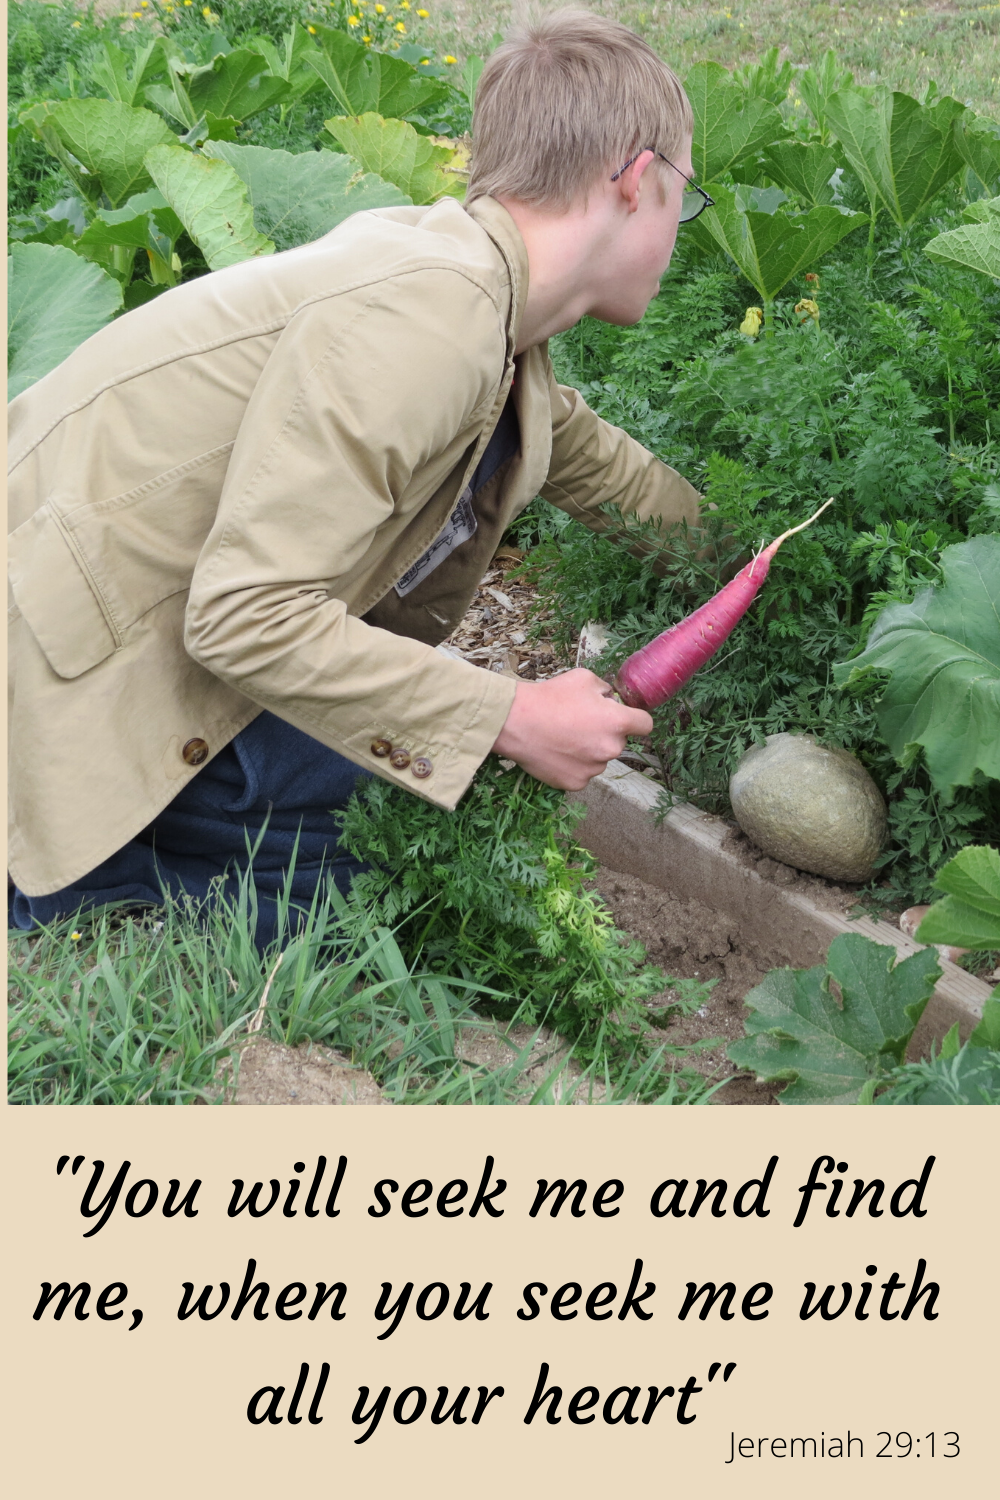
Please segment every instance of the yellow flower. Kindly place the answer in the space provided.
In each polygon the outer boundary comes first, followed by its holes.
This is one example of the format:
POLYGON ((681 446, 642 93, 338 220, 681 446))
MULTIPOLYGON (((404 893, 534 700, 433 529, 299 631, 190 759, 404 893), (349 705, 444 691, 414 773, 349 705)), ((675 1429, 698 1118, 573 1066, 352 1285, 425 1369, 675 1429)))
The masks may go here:
POLYGON ((457 59, 455 56, 448 54, 443 57, 443 62, 448 65, 453 65, 457 63, 457 59))
POLYGON ((380 4, 376 4, 375 7, 376 14, 384 14, 385 10, 384 5, 380 4))
POLYGON ((132 18, 138 19, 141 18, 141 11, 133 11, 131 14, 132 18))
POLYGON ((352 15, 347 18, 347 24, 351 27, 356 27, 361 24, 360 19, 357 15, 352 15))
POLYGON ((820 315, 818 305, 813 299, 802 299, 795 306, 793 311, 797 314, 801 314, 800 319, 800 324, 804 323, 808 318, 812 318, 814 322, 819 323, 820 315))
POLYGON ((420 60, 420 66, 429 66, 430 62, 430 59, 424 58, 420 60))
POLYGON ((362 37, 362 41, 366 44, 371 44, 372 38, 370 34, 366 34, 362 37))
POLYGON ((185 7, 193 5, 193 0, 182 0, 185 7))
POLYGON ((752 338, 756 338, 763 322, 763 310, 758 307, 749 307, 746 311, 745 317, 739 328, 740 332, 752 338))
POLYGON ((421 19, 426 19, 429 15, 429 11, 425 9, 421 8, 416 11, 417 16, 421 19))
POLYGON ((400 22, 396 24, 394 29, 401 34, 405 34, 406 30, 404 23, 400 22))
POLYGON ((313 25, 308 25, 307 30, 311 35, 316 35, 316 29, 313 25))
POLYGON ((80 941, 82 937, 81 931, 73 931, 70 935, 71 941, 76 942, 80 941))
POLYGON ((72 28, 78 28, 81 26, 81 22, 78 20, 72 23, 72 28))
POLYGON ((410 4, 410 0, 401 0, 400 9, 407 11, 411 8, 410 4))

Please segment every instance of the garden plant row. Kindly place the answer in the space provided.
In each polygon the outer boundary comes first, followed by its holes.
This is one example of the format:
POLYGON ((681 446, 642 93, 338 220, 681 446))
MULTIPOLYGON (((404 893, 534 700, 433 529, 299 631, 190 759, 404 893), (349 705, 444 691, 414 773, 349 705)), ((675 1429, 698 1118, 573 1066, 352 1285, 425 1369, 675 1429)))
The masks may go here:
MULTIPOLYGON (((925 99, 856 84, 829 53, 818 67, 794 70, 774 52, 752 67, 695 63, 684 80, 695 113, 694 173, 716 204, 682 232, 660 295, 634 329, 584 322, 552 343, 559 376, 706 492, 708 527, 726 547, 756 549, 834 496, 835 505, 777 557, 758 601, 714 662, 656 715, 655 742, 671 795, 725 812, 729 776, 744 748, 774 731, 805 732, 858 753, 888 797, 891 837, 867 899, 886 904, 932 898, 934 871, 966 845, 1000 842, 1000 246, 1000 124, 929 88, 925 99)), ((417 8, 247 0, 207 7, 150 0, 119 16, 22 0, 11 15, 10 395, 27 388, 106 322, 188 278, 312 240, 360 209, 461 197, 479 59, 436 58, 420 48, 417 8)), ((588 865, 572 841, 573 813, 548 789, 489 763, 454 818, 376 784, 350 808, 346 838, 380 865, 337 930, 364 945, 380 923, 394 926, 402 960, 489 990, 496 1011, 558 1025, 588 1057, 634 1066, 642 1002, 668 982, 623 941, 585 881, 588 865)), ((713 591, 718 581, 704 560, 704 535, 665 537, 612 515, 600 537, 537 502, 514 526, 541 603, 560 623, 566 646, 588 619, 610 623, 606 671, 713 591)))

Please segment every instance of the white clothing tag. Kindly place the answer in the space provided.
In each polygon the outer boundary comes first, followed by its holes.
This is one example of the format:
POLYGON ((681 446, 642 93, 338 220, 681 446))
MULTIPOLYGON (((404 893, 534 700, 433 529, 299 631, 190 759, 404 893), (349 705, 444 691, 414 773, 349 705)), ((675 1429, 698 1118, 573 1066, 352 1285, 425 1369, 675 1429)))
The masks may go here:
POLYGON ((404 597, 414 589, 452 553, 453 549, 474 535, 477 529, 477 521, 473 511, 471 486, 467 486, 458 501, 443 531, 431 546, 404 574, 393 587, 399 597, 404 597))

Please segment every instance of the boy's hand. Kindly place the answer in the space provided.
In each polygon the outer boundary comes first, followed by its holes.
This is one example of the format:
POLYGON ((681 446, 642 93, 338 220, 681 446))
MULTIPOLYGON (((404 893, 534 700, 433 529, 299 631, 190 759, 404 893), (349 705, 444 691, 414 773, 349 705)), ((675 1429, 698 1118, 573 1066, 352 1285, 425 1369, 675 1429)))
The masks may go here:
POLYGON ((562 790, 580 790, 623 750, 627 737, 649 735, 654 724, 650 715, 642 710, 628 708, 615 700, 610 685, 582 667, 541 682, 518 682, 512 709, 492 749, 498 754, 513 760, 542 782, 562 790))

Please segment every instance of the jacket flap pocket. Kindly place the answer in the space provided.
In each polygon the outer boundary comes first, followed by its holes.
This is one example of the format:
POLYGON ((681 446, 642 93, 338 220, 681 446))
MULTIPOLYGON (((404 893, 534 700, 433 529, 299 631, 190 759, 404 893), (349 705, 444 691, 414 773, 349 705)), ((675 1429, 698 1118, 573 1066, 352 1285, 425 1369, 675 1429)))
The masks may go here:
POLYGON ((44 507, 8 537, 9 577, 15 602, 54 671, 63 678, 75 678, 112 654, 120 644, 106 619, 97 596, 50 511, 44 507))

